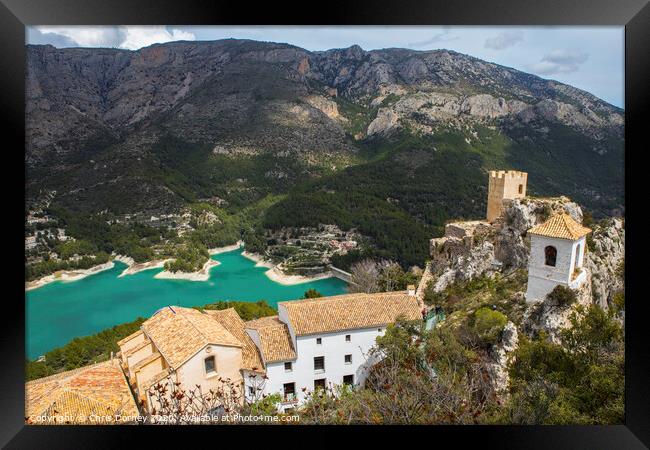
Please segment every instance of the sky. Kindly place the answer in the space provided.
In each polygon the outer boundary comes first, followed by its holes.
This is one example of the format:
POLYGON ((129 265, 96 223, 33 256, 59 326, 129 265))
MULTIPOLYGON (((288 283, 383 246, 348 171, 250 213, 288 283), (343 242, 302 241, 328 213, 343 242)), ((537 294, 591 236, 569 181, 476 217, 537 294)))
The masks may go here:
POLYGON ((396 47, 418 50, 448 49, 547 78, 552 79, 583 89, 616 106, 624 108, 624 27, 583 26, 578 27, 558 26, 296 26, 35 26, 27 28, 27 44, 50 44, 56 47, 110 47, 134 50, 157 43, 184 40, 213 40, 229 38, 249 39, 292 44, 313 51, 347 47, 356 44, 367 50, 396 47))

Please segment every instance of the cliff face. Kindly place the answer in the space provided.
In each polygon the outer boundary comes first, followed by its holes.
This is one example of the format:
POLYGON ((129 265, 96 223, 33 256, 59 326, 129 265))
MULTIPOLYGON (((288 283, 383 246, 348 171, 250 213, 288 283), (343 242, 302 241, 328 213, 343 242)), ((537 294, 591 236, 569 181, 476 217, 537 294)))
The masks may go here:
MULTIPOLYGON (((445 237, 431 240, 433 281, 434 291, 441 292, 454 282, 470 280, 482 275, 507 274, 516 269, 527 269, 530 246, 525 232, 530 228, 542 223, 553 214, 565 212, 571 215, 578 223, 582 222, 582 211, 580 206, 565 197, 547 199, 529 198, 504 201, 504 213, 492 226, 486 222, 462 222, 447 224, 445 237)), ((615 294, 624 288, 621 272, 625 247, 625 232, 622 220, 614 218, 593 226, 593 235, 589 237, 585 263, 587 279, 577 293, 577 303, 584 306, 594 303, 608 309, 615 294)), ((545 331, 553 341, 559 340, 559 331, 568 325, 573 306, 561 306, 547 299, 542 302, 527 304, 523 319, 519 325, 523 331, 529 334, 545 331)))
POLYGON ((603 211, 622 208, 623 111, 572 87, 447 50, 421 52, 399 49, 364 51, 358 46, 315 53, 285 44, 233 40, 206 42, 173 42, 131 51, 112 49, 56 49, 50 46, 28 46, 26 98, 28 197, 41 189, 57 189, 57 202, 72 208, 105 210, 173 209, 193 195, 242 196, 241 192, 285 191, 292 185, 359 162, 359 147, 373 155, 399 131, 452 144, 456 149, 484 156, 484 167, 509 164, 536 174, 529 182, 543 194, 565 191, 603 211), (129 193, 122 202, 110 202, 115 193, 129 193), (259 173, 249 167, 265 166, 259 173))
POLYGON ((439 276, 435 282, 435 291, 439 292, 445 289, 451 282, 469 280, 482 275, 527 267, 530 250, 526 235, 527 230, 545 221, 553 214, 563 212, 570 214, 577 222, 582 223, 582 210, 577 204, 564 197, 543 199, 539 198, 528 198, 504 201, 504 212, 494 224, 479 221, 450 223, 446 227, 444 237, 431 240, 432 269, 439 276))

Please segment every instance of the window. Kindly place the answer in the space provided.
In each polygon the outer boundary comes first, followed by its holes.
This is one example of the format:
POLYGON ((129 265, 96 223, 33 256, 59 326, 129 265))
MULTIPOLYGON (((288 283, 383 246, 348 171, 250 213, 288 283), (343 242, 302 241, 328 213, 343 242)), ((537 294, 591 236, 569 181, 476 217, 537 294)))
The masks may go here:
POLYGON ((352 362, 352 355, 350 354, 347 355, 346 354, 344 358, 345 364, 351 364, 352 362))
POLYGON ((556 265, 556 261, 557 251, 555 247, 551 246, 547 246, 546 248, 545 246, 545 265, 555 267, 556 265))
POLYGON ((577 270, 580 266, 580 253, 581 247, 579 243, 576 247, 575 259, 574 266, 574 270, 577 270))
POLYGON ((378 332, 381 332, 379 333, 383 332, 383 328, 378 328, 378 332))
POLYGON ((321 345, 322 343, 322 338, 317 338, 316 341, 317 345, 321 345))
POLYGON ((291 372, 292 370, 292 362, 285 362, 284 365, 285 372, 291 372))
POLYGON ((343 377, 343 384, 348 385, 353 385, 354 383, 354 375, 346 375, 344 376, 343 377))
POLYGON ((518 188, 518 193, 521 194, 523 193, 523 184, 520 184, 518 188))
POLYGON ((326 379, 324 378, 320 379, 318 379, 314 380, 314 390, 321 389, 325 389, 326 387, 326 379))
POLYGON ((252 386, 248 386, 248 390, 250 398, 251 397, 253 397, 255 393, 255 388, 252 386))
POLYGON ((216 372, 215 357, 213 356, 209 356, 211 357, 205 358, 204 362, 205 370, 206 374, 210 374, 216 372))
POLYGON ((286 383, 283 385, 284 401, 291 401, 295 399, 295 383, 286 383))
POLYGON ((347 342, 351 342, 351 335, 346 335, 345 337, 345 341, 347 342))
POLYGON ((318 357, 314 357, 314 370, 317 371, 324 371, 325 369, 325 358, 322 356, 318 357))

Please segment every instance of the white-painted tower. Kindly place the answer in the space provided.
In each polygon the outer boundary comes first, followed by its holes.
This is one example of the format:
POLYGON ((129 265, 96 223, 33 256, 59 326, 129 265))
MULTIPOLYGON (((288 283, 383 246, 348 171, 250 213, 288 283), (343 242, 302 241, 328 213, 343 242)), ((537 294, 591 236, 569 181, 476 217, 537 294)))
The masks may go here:
POLYGON ((531 244, 531 249, 528 267, 528 285, 526 295, 526 302, 541 300, 558 285, 563 285, 575 289, 579 288, 586 279, 586 273, 583 268, 583 264, 586 247, 586 236, 592 230, 579 224, 566 213, 554 215, 544 223, 528 230, 531 244))

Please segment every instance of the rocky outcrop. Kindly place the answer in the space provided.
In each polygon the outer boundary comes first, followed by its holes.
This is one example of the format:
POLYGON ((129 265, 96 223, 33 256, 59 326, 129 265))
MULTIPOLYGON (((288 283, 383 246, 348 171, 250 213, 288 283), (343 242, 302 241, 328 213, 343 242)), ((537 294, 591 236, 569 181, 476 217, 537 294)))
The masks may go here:
POLYGON ((592 303, 591 274, 587 271, 587 279, 577 291, 577 298, 575 303, 568 305, 559 305, 552 299, 547 297, 542 301, 530 303, 524 313, 521 325, 522 331, 531 336, 543 331, 552 342, 557 343, 561 342, 560 331, 571 325, 569 319, 577 305, 588 306, 592 303))
POLYGON ((588 253, 586 254, 585 267, 591 274, 591 288, 594 302, 604 308, 608 308, 615 293, 624 289, 624 278, 622 272, 625 255, 625 231, 623 221, 619 218, 613 218, 605 226, 596 226, 589 241, 588 253))
POLYGON ((580 206, 566 197, 550 198, 536 198, 529 197, 522 199, 504 200, 504 211, 494 224, 495 230, 494 240, 495 248, 495 258, 506 268, 527 268, 529 253, 529 246, 526 240, 526 233, 528 229, 542 223, 554 214, 565 212, 578 222, 582 223, 583 215, 580 206))
POLYGON ((493 386, 497 394, 501 397, 506 396, 509 383, 508 365, 511 361, 513 352, 518 348, 519 337, 517 328, 513 322, 508 322, 505 326, 499 342, 490 349, 490 357, 492 361, 488 364, 488 368, 493 386))
POLYGON ((322 96, 313 95, 305 98, 305 99, 310 105, 319 110, 328 117, 332 119, 337 119, 342 118, 339 114, 337 103, 322 96))
POLYGON ((376 118, 372 121, 368 127, 367 131, 367 135, 370 136, 377 134, 384 133, 394 128, 398 125, 399 119, 400 116, 391 110, 389 109, 383 108, 378 111, 376 118))
POLYGON ((439 292, 455 281, 470 280, 484 274, 490 275, 497 271, 509 270, 528 267, 529 245, 526 238, 527 230, 545 221, 553 214, 563 212, 570 214, 577 222, 582 223, 582 210, 578 205, 566 197, 550 198, 537 198, 527 197, 523 199, 504 200, 504 212, 493 225, 482 221, 458 222, 447 224, 445 228, 445 236, 431 240, 430 245, 433 272, 437 275, 434 284, 434 291, 439 292))

